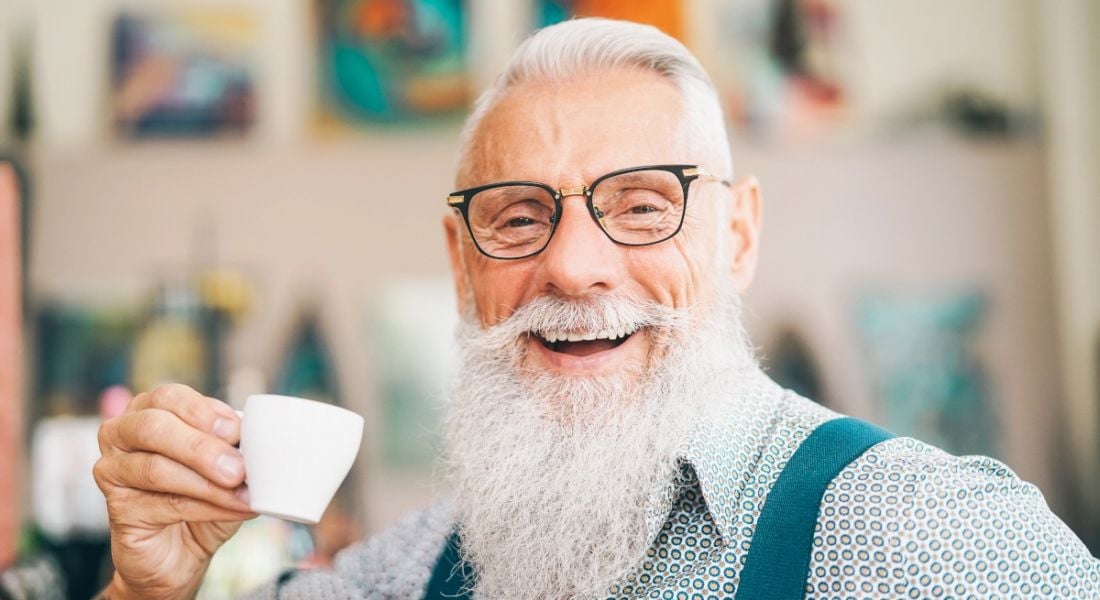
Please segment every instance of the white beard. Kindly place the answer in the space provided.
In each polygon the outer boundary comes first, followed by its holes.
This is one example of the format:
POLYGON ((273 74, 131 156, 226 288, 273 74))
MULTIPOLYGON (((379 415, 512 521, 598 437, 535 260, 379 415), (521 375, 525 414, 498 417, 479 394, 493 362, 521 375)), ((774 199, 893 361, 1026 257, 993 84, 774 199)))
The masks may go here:
POLYGON ((477 568, 476 594, 490 598, 554 598, 588 596, 600 593, 640 564, 651 542, 647 535, 650 526, 660 526, 667 514, 647 514, 647 510, 664 505, 675 492, 683 449, 708 407, 729 393, 744 368, 756 365, 740 322, 740 299, 729 285, 705 319, 655 304, 601 296, 575 303, 545 296, 534 300, 499 325, 484 330, 467 316, 459 329, 460 368, 450 390, 444 430, 444 474, 454 496, 464 555, 477 568), (651 335, 650 364, 601 378, 549 376, 522 370, 527 332, 551 329, 599 331, 640 324, 648 327, 635 334, 651 335))

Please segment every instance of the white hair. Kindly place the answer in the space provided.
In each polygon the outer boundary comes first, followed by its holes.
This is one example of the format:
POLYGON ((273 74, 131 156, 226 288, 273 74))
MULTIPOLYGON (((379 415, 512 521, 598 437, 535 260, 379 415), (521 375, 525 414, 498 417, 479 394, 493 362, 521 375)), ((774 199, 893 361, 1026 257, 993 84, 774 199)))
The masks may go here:
POLYGON ((721 103, 713 82, 691 52, 680 42, 652 26, 624 21, 599 18, 582 18, 567 21, 543 28, 524 41, 491 87, 481 94, 465 124, 460 138, 459 175, 468 174, 473 143, 481 121, 510 88, 527 81, 562 83, 580 75, 630 68, 651 71, 672 81, 681 92, 685 133, 690 143, 699 144, 706 156, 712 156, 716 164, 705 165, 721 177, 732 178, 733 170, 721 103))

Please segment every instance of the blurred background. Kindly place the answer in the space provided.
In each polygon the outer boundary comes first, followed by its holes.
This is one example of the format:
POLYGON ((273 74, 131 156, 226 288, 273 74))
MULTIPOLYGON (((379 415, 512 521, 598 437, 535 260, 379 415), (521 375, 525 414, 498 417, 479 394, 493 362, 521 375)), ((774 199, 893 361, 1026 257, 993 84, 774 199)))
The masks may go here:
POLYGON ((578 14, 651 22, 686 43, 712 73, 726 106, 737 175, 756 174, 764 189, 765 225, 758 279, 747 299, 747 324, 773 377, 827 405, 956 452, 994 455, 1041 489, 1052 509, 1100 554, 1100 238, 1100 4, 1090 0, 312 0, 0 0, 0 533, 0 589, 44 597, 88 598, 110 571, 105 509, 91 476, 99 421, 122 410, 132 394, 166 381, 181 381, 238 406, 248 394, 271 390, 343 404, 367 417, 367 432, 357 465, 323 522, 313 529, 262 519, 252 522, 218 555, 202 591, 203 598, 230 597, 292 565, 324 565, 336 550, 424 504, 438 491, 433 475, 438 407, 452 357, 451 338, 456 319, 440 224, 453 175, 460 124, 471 102, 531 30, 578 14))

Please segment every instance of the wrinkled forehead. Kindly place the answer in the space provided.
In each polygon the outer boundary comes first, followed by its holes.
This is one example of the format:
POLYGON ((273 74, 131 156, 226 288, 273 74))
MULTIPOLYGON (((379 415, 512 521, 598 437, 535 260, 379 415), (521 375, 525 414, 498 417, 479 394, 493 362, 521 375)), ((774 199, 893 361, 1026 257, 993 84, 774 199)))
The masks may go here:
POLYGON ((657 74, 636 70, 619 70, 578 76, 559 82, 526 82, 509 89, 486 114, 472 138, 466 164, 460 166, 459 185, 463 187, 504 180, 534 180, 562 186, 583 183, 611 170, 640 165, 694 162, 696 158, 688 152, 681 93, 673 82, 657 74))

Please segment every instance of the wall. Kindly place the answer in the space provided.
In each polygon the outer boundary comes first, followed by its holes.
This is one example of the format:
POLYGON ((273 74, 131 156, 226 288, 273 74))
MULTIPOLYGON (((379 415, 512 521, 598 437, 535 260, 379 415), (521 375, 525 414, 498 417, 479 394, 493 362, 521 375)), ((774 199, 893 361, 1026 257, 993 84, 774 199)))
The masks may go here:
POLYGON ((750 328, 762 335, 779 323, 792 322, 805 331, 823 370, 828 394, 842 410, 873 419, 876 415, 866 357, 855 331, 853 304, 860 289, 882 289, 921 296, 978 288, 990 296, 991 306, 979 338, 978 355, 988 370, 1004 434, 1004 460, 1022 476, 1040 485, 1056 509, 1060 509, 1059 481, 1051 475, 1052 445, 1060 419, 1057 366, 1054 356, 1054 313, 1041 148, 1034 143, 979 144, 933 135, 890 144, 842 143, 768 151, 745 149, 735 155, 743 173, 755 173, 763 183, 765 212, 759 277, 748 297, 750 328))
POLYGON ((838 0, 848 18, 842 25, 848 35, 843 47, 847 57, 844 75, 859 112, 877 120, 894 116, 906 109, 918 108, 934 100, 929 92, 962 85, 981 90, 1012 106, 1036 107, 1040 99, 1036 14, 1039 3, 1031 0, 838 0))
POLYGON ((1100 493, 1100 355, 1100 241, 1095 234, 1100 227, 1100 175, 1095 171, 1100 150, 1100 18, 1100 6, 1088 0, 1071 0, 1043 5, 1042 16, 1045 112, 1048 116, 1048 163, 1058 334, 1058 348, 1065 395, 1067 437, 1062 444, 1067 455, 1062 462, 1075 472, 1071 484, 1083 514, 1078 527, 1092 531, 1086 539, 1095 553, 1100 546, 1100 510, 1095 501, 1100 493))

